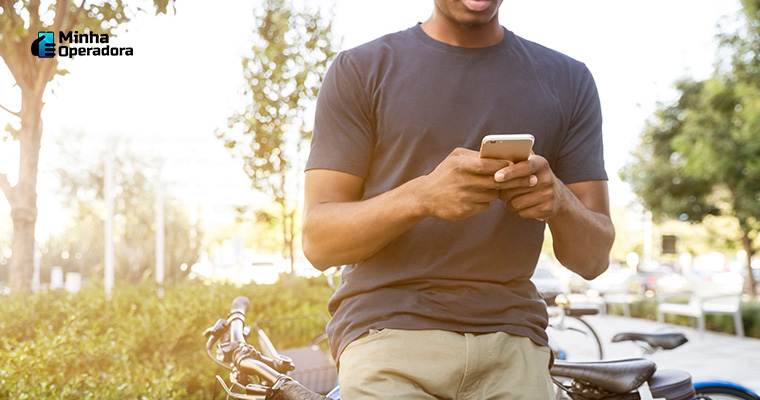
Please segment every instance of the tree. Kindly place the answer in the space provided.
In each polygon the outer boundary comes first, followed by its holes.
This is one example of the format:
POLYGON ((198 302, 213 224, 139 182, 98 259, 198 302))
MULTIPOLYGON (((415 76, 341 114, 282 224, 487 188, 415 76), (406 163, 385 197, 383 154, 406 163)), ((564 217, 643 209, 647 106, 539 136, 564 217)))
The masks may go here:
MULTIPOLYGON (((59 144, 64 155, 61 164, 55 171, 60 183, 59 193, 64 200, 62 205, 73 216, 63 231, 50 237, 41 247, 40 270, 45 277, 52 266, 62 266, 65 272, 81 272, 87 279, 99 280, 103 278, 104 260, 104 211, 102 205, 105 190, 104 167, 105 154, 90 165, 75 160, 80 153, 71 144, 81 142, 81 139, 59 144)), ((156 235, 155 218, 155 166, 133 155, 126 146, 114 146, 117 150, 114 159, 115 261, 115 279, 135 283, 155 276, 156 235)), ((179 269, 182 264, 193 265, 200 257, 199 234, 192 225, 182 204, 170 196, 165 197, 165 260, 167 281, 178 281, 190 271, 179 269)))
MULTIPOLYGON (((265 0, 263 6, 256 11, 256 26, 251 54, 243 58, 243 72, 246 85, 244 94, 252 100, 244 110, 236 113, 228 119, 228 129, 217 131, 217 136, 224 141, 226 147, 244 160, 244 170, 251 180, 254 188, 268 193, 279 206, 281 214, 277 218, 282 230, 283 254, 290 257, 292 269, 296 233, 295 220, 298 207, 297 196, 298 179, 292 176, 293 171, 301 168, 304 144, 311 138, 311 130, 305 121, 306 112, 315 100, 321 79, 336 51, 333 44, 331 19, 325 19, 319 11, 296 11, 289 0, 265 0)), ((273 220, 273 216, 260 211, 257 220, 273 220)))
MULTIPOLYGON (((0 0, 0 55, 20 88, 21 105, 19 111, 13 111, 0 104, 0 108, 19 118, 20 129, 8 125, 3 140, 11 138, 20 142, 20 163, 17 184, 13 187, 5 174, 0 174, 0 187, 10 205, 14 230, 12 242, 12 255, 9 265, 9 286, 16 291, 30 288, 34 255, 35 227, 37 216, 37 197, 36 190, 39 155, 43 130, 41 115, 44 104, 43 100, 48 83, 67 72, 59 68, 57 57, 41 58, 32 54, 32 45, 38 38, 38 32, 49 31, 56 35, 60 32, 85 31, 114 35, 116 27, 131 20, 142 8, 125 6, 121 0, 109 0, 95 3, 82 0, 78 7, 74 1, 64 0, 53 1, 42 5, 40 0, 0 0)), ((154 0, 154 13, 165 13, 174 0, 154 0)))
POLYGON ((760 52, 760 25, 757 0, 744 0, 743 14, 746 19, 745 29, 729 35, 721 35, 722 48, 730 54, 729 62, 719 63, 713 76, 703 81, 683 80, 675 85, 681 96, 672 105, 661 105, 645 129, 642 140, 631 161, 621 171, 621 177, 632 185, 633 190, 653 213, 661 218, 670 217, 695 223, 701 222, 707 215, 729 215, 737 220, 740 232, 737 237, 747 255, 747 286, 752 296, 756 295, 754 278, 751 272, 751 258, 758 250, 757 239, 760 229, 760 163, 760 52))

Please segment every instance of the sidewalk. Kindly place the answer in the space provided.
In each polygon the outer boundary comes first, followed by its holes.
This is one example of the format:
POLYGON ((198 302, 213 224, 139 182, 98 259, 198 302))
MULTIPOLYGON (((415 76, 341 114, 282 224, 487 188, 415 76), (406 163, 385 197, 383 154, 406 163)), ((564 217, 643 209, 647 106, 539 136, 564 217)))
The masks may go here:
POLYGON ((666 326, 673 328, 685 334, 689 341, 677 349, 666 351, 660 351, 652 355, 646 356, 657 364, 659 369, 679 369, 687 371, 691 374, 694 381, 707 380, 726 380, 743 385, 760 393, 760 339, 752 338, 739 338, 733 335, 707 331, 703 334, 692 328, 659 323, 655 321, 608 315, 604 316, 583 316, 595 328, 604 346, 605 359, 613 359, 639 357, 638 348, 630 342, 612 343, 611 338, 617 333, 626 331, 653 332, 666 326))

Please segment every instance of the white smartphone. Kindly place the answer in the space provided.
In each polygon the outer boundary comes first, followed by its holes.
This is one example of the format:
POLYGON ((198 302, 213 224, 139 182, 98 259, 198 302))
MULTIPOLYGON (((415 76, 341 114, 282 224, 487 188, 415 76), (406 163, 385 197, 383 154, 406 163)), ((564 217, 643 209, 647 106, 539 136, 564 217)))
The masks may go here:
POLYGON ((486 136, 482 139, 480 153, 480 158, 490 158, 508 160, 515 162, 526 161, 531 154, 533 144, 535 139, 533 135, 529 134, 495 134, 486 136))

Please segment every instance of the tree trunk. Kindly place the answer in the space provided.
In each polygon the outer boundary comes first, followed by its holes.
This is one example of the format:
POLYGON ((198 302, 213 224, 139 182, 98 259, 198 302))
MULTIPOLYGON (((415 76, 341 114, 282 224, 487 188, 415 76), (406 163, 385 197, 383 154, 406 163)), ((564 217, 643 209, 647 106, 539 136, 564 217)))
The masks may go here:
POLYGON ((755 281, 752 269, 752 258, 755 253, 754 249, 752 247, 752 240, 745 231, 742 238, 742 245, 747 257, 747 276, 746 280, 747 292, 754 298, 757 296, 756 285, 757 282, 755 281))
POLYGON ((35 241, 35 228, 37 216, 37 195, 36 191, 39 156, 42 132, 42 125, 41 114, 43 105, 42 98, 42 93, 33 93, 29 90, 22 90, 21 127, 19 138, 20 144, 19 171, 18 182, 10 191, 11 196, 7 196, 10 205, 13 224, 12 256, 9 265, 9 287, 15 291, 27 290, 31 288, 34 261, 35 241))

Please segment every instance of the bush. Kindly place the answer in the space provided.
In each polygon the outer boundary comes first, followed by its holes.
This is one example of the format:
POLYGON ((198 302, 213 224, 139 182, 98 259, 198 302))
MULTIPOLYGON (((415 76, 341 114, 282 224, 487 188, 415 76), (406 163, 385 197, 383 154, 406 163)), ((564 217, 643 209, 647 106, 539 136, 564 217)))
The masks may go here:
MULTIPOLYGON (((232 299, 241 294, 252 300, 247 315, 247 322, 299 315, 326 315, 326 307, 331 291, 323 279, 282 279, 276 285, 262 286, 252 285, 239 288, 229 285, 206 285, 198 283, 184 283, 166 287, 163 298, 157 297, 155 285, 116 286, 110 299, 98 288, 87 288, 77 294, 49 291, 32 294, 19 294, 1 298, 3 312, 0 319, 0 398, 27 399, 210 399, 214 389, 214 375, 221 372, 205 354, 205 339, 201 334, 218 319, 226 317, 232 299)), ((270 336, 278 348, 302 345, 324 329, 325 319, 303 318, 298 326, 270 336)))

